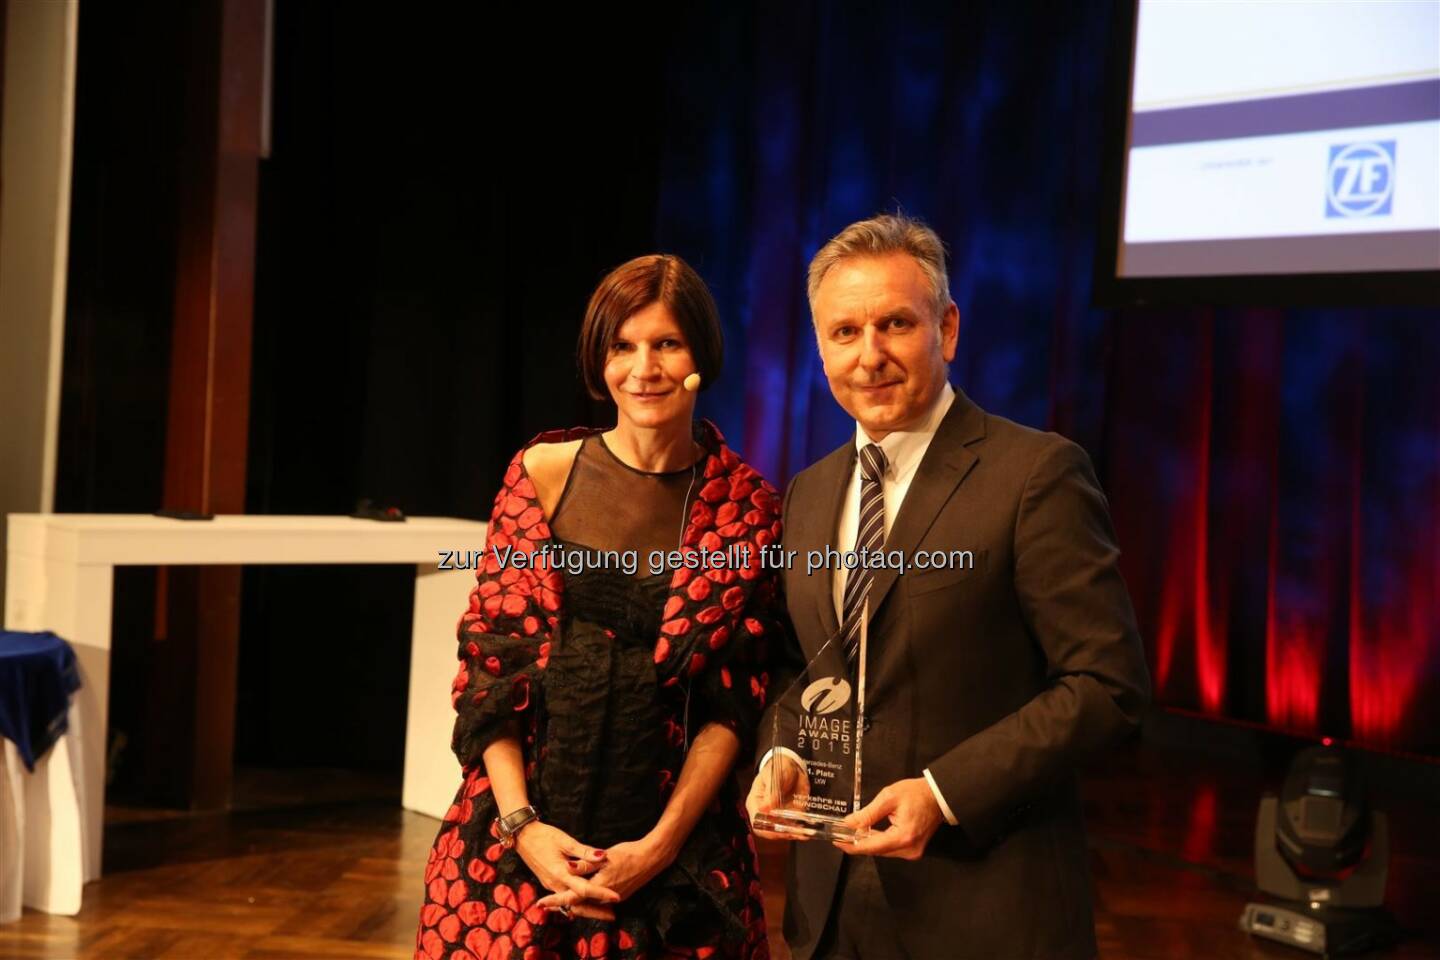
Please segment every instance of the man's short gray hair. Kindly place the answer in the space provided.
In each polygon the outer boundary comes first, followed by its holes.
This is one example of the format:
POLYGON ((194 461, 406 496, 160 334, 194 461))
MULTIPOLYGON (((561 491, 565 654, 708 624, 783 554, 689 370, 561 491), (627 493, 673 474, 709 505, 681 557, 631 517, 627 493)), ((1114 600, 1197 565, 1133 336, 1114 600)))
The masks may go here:
POLYGON ((904 253, 913 257, 929 282, 934 294, 937 315, 944 312, 951 303, 943 243, 935 232, 921 221, 898 213, 880 215, 851 224, 821 247, 809 265, 807 290, 813 316, 815 299, 822 281, 831 268, 846 259, 904 253))

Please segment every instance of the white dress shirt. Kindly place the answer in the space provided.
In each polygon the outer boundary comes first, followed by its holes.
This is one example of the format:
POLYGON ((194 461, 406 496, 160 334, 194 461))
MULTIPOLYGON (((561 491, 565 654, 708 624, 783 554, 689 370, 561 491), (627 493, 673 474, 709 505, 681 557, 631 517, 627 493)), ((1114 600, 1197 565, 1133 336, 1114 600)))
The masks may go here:
MULTIPOLYGON (((928 413, 918 426, 912 430, 892 432, 878 442, 887 457, 887 467, 882 482, 884 501, 884 533, 887 538, 920 463, 942 421, 954 401, 954 392, 948 381, 928 413)), ((857 457, 844 497, 834 547, 841 554, 854 549, 859 515, 861 475, 859 450, 873 442, 857 421, 855 438, 857 457)), ((842 565, 833 571, 832 597, 838 623, 843 617, 843 601, 848 572, 842 565)), ((954 827, 958 822, 927 767, 924 776, 947 822, 954 827)), ((762 759, 758 769, 762 771, 774 751, 769 751, 762 759)), ((782 746, 781 751, 794 757, 793 752, 782 746)))
MULTIPOLYGON (((891 432, 878 442, 887 457, 887 466, 882 483, 884 502, 884 531, 887 538, 919 466, 941 422, 953 403, 955 395, 948 381, 925 418, 912 430, 891 432)), ((873 442, 857 421, 855 439, 857 458, 845 493, 834 547, 842 554, 855 548, 860 504, 861 470, 859 450, 873 442)), ((834 571, 832 592, 837 621, 843 617, 843 598, 848 572, 843 566, 834 571)), ((928 768, 922 771, 945 819, 953 827, 958 821, 942 794, 928 768)))

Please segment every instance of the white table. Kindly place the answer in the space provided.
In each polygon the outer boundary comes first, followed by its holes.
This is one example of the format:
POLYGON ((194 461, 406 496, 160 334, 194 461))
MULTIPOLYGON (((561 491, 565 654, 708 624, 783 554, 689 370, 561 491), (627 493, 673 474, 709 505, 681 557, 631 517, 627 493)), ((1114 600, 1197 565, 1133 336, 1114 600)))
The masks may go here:
MULTIPOLYGON (((85 808, 78 824, 83 856, 83 883, 100 877, 114 567, 123 565, 370 564, 416 564, 416 577, 402 806, 438 818, 443 817, 458 784, 459 766, 448 747, 453 719, 449 688, 455 672, 455 629, 474 582, 474 571, 437 570, 441 551, 483 549, 485 523, 448 518, 410 517, 405 522, 389 523, 341 517, 271 516, 220 516, 210 521, 179 521, 147 515, 95 514, 9 514, 4 627, 20 631, 51 630, 71 643, 76 653, 83 685, 72 708, 72 723, 81 730, 77 762, 62 775, 74 777, 85 808)), ((39 909, 73 914, 79 905, 78 884, 49 883, 47 887, 74 887, 38 897, 51 902, 25 902, 39 909)))

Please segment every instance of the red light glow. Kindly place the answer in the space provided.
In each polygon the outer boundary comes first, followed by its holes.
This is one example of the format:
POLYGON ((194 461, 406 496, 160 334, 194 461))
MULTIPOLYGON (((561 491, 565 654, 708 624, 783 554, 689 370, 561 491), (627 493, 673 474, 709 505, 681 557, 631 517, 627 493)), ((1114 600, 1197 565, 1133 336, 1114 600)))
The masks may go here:
POLYGON ((1266 679, 1267 715, 1270 723, 1279 727, 1297 730, 1313 730, 1316 723, 1321 676, 1320 655, 1324 640, 1319 628, 1293 611, 1282 612, 1277 609, 1278 522, 1273 512, 1270 544, 1266 631, 1266 679))

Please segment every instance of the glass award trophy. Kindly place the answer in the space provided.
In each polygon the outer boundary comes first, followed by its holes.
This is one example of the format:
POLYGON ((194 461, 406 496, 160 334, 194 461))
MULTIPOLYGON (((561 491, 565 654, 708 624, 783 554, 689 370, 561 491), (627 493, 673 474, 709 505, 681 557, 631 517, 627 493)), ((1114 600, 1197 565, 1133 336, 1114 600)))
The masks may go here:
POLYGON ((865 683, 868 636, 868 600, 861 613, 855 671, 846 670, 843 650, 826 659, 825 655, 844 630, 827 640, 792 684, 776 699, 769 757, 759 775, 769 778, 770 809, 757 813, 752 822, 756 828, 784 834, 852 843, 869 830, 847 827, 842 821, 861 807, 861 776, 865 702, 865 683))

